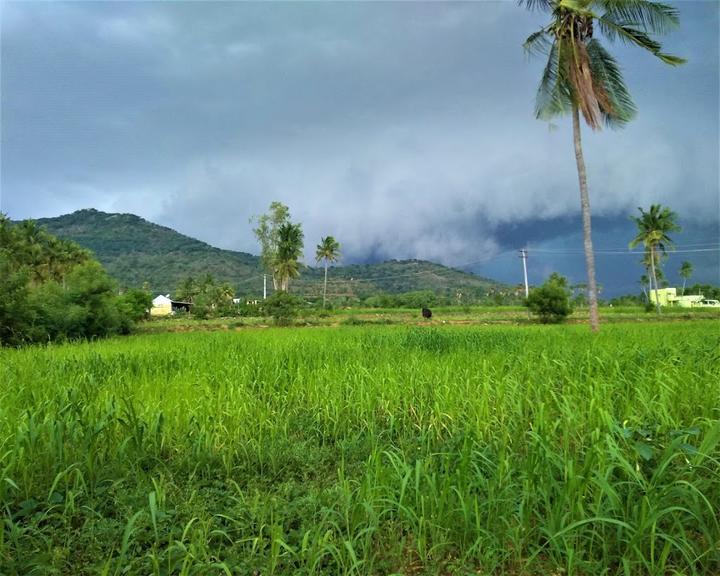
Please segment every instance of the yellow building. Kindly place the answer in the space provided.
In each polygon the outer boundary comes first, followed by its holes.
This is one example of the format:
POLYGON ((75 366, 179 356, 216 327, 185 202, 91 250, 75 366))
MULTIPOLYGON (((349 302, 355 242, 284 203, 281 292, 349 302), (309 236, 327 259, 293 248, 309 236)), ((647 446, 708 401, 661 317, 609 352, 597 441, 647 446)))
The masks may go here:
POLYGON ((169 295, 159 295, 153 299, 152 304, 150 311, 150 316, 164 316, 172 314, 172 301, 169 297, 169 295))
POLYGON ((689 295, 677 296, 677 288, 671 287, 658 289, 656 292, 654 289, 649 292, 650 301, 654 304, 659 301, 660 306, 677 307, 682 307, 686 308, 703 306, 704 295, 689 295))

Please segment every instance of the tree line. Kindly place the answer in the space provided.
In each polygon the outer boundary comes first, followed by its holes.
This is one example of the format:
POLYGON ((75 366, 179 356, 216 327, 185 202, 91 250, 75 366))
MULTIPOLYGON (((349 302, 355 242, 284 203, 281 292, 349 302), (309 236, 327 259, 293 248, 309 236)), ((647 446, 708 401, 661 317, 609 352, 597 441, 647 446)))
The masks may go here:
POLYGON ((73 242, 56 238, 29 219, 18 224, 12 223, 6 215, 0 213, 0 346, 15 346, 31 343, 99 337, 130 332, 135 322, 145 316, 151 304, 150 294, 142 290, 134 289, 119 294, 117 283, 109 277, 99 262, 89 252, 73 242))

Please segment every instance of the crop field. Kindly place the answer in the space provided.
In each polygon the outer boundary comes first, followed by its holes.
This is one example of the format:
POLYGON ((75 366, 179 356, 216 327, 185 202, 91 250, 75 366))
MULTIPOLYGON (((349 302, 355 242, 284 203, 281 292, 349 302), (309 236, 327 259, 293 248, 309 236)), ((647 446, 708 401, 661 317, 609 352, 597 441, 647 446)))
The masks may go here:
POLYGON ((720 573, 720 334, 717 320, 609 324, 595 337, 583 326, 389 326, 373 325, 152 334, 96 342, 0 351, 0 573, 4 575, 390 575, 715 575, 720 573))
MULTIPOLYGON (((419 308, 409 309, 398 308, 386 309, 353 307, 322 311, 315 308, 301 310, 294 322, 298 326, 349 326, 372 325, 409 325, 436 326, 448 324, 457 325, 530 325, 537 323, 524 306, 498 306, 476 305, 472 306, 455 306, 433 307, 432 321, 425 321, 419 308)), ((142 324, 139 329, 143 334, 172 332, 238 330, 250 327, 265 327, 273 325, 273 319, 268 317, 223 317, 200 320, 183 315, 156 318, 142 324)), ((720 319, 720 309, 704 308, 668 308, 659 316, 653 312, 648 313, 640 306, 603 307, 601 313, 604 323, 630 322, 639 323, 720 319)), ((566 321, 572 324, 588 324, 588 308, 577 308, 566 321)))

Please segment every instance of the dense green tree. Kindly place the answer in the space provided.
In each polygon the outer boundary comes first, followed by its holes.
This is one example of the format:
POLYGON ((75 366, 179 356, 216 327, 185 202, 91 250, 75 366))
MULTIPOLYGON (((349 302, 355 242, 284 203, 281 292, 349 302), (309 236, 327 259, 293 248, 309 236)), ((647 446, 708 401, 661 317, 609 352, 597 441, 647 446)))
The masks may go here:
POLYGON ((280 242, 280 230, 282 226, 290 223, 290 212, 288 207, 280 202, 274 200, 270 205, 268 213, 255 217, 250 220, 256 222, 257 226, 253 231, 261 246, 261 260, 266 271, 271 274, 274 288, 276 290, 280 289, 280 284, 276 269, 277 267, 278 253, 280 242))
POLYGON ((152 306, 152 296, 148 291, 140 289, 128 289, 120 296, 120 305, 125 315, 129 317, 135 322, 145 319, 149 316, 149 311, 152 306))
POLYGON ((16 346, 31 339, 33 320, 33 313, 29 303, 28 273, 26 269, 14 269, 8 257, 0 252, 0 345, 16 346))
POLYGON ((649 259, 651 278, 654 284, 657 314, 660 314, 660 304, 658 294, 658 254, 663 255, 667 254, 667 248, 673 245, 672 241, 668 234, 681 229, 676 221, 677 215, 668 208, 654 203, 647 212, 639 207, 640 216, 633 218, 638 230, 637 234, 629 244, 630 249, 643 244, 649 259))
POLYGON ((201 286, 195 279, 193 276, 189 276, 181 281, 176 290, 175 295, 175 299, 182 302, 193 303, 195 299, 201 291, 201 286))
POLYGON ((337 262, 340 257, 340 245, 333 236, 322 237, 320 244, 317 245, 316 250, 316 262, 324 261, 324 275, 323 298, 323 308, 325 308, 326 303, 328 268, 329 262, 337 262))
POLYGON ((236 293, 228 282, 218 283, 211 274, 207 274, 200 280, 189 277, 181 281, 175 293, 175 299, 182 302, 188 302, 192 304, 190 311, 194 317, 205 319, 214 316, 224 316, 233 314, 233 299, 236 293))
POLYGON ((678 12, 674 7, 650 0, 519 0, 529 8, 549 12, 550 22, 527 38, 524 47, 528 52, 546 54, 547 62, 538 90, 536 102, 536 116, 543 120, 567 114, 572 115, 574 144, 580 191, 584 247, 587 269, 591 327, 593 331, 599 330, 598 298, 591 230, 591 215, 586 172, 581 140, 580 113, 591 130, 598 130, 603 123, 612 128, 621 127, 632 118, 636 110, 625 84, 618 64, 596 37, 599 31, 610 43, 616 40, 645 49, 665 63, 672 65, 681 64, 685 60, 662 52, 662 46, 651 36, 667 32, 678 24, 678 12))
POLYGON ((262 303, 262 311, 264 315, 271 316, 277 325, 289 325, 296 316, 303 301, 298 297, 290 294, 282 290, 278 290, 262 303))
POLYGON ((525 303, 532 313, 538 316, 542 323, 562 323, 572 311, 572 306, 570 300, 570 292, 566 279, 558 274, 554 272, 542 286, 532 289, 525 303))
POLYGON ((288 293, 290 279, 295 278, 299 275, 300 264, 299 260, 302 256, 304 244, 304 236, 301 225, 288 222, 282 225, 278 231, 278 245, 274 270, 278 281, 279 289, 288 293))
POLYGON ((32 221, 15 224, 0 213, 0 327, 0 344, 14 346, 31 342, 98 337, 129 331, 136 317, 131 301, 118 298, 116 285, 97 261, 93 260, 89 253, 74 243, 57 239, 32 221))
POLYGON ((126 310, 122 305, 117 295, 117 285, 105 272, 99 263, 91 261, 76 267, 68 273, 65 286, 55 281, 48 281, 37 287, 31 294, 31 302, 37 314, 34 339, 48 341, 57 340, 104 337, 112 334, 129 332, 133 320, 125 314, 126 310))
POLYGON ((682 291, 682 295, 684 295, 687 280, 692 276, 693 272, 693 267, 692 263, 688 261, 683 261, 679 270, 679 274, 683 279, 682 291))
POLYGON ((700 284, 696 283, 688 288, 688 292, 692 294, 701 294, 707 299, 711 299, 720 300, 720 286, 716 286, 708 284, 700 284))

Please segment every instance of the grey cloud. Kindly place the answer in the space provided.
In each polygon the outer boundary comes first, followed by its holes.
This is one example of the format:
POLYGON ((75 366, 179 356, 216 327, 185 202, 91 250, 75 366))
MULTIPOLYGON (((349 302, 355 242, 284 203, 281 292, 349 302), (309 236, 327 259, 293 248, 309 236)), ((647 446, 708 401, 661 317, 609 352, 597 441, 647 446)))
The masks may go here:
MULTIPOLYGON (((222 247, 257 252, 247 219, 264 211, 271 200, 283 200, 304 225, 309 248, 324 234, 341 238, 347 259, 421 257, 453 263, 492 259, 510 244, 503 228, 546 220, 548 238, 558 234, 549 223, 578 213, 577 185, 569 122, 561 119, 554 130, 532 118, 533 99, 543 62, 524 58, 520 44, 540 21, 513 3, 280 3, 6 3, 2 42, 4 143, 2 208, 15 217, 46 216, 90 206, 108 210, 135 212, 222 247)), ((622 132, 584 133, 594 214, 624 219, 638 206, 660 201, 674 207, 685 220, 705 224, 718 220, 718 102, 717 5, 682 3, 684 28, 669 38, 670 47, 692 58, 687 66, 672 70, 623 47, 615 48, 640 109, 640 117, 622 132)))

